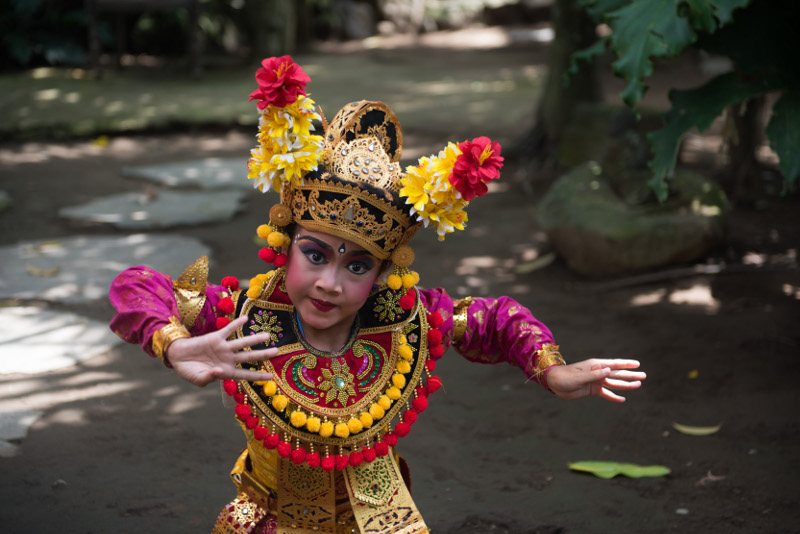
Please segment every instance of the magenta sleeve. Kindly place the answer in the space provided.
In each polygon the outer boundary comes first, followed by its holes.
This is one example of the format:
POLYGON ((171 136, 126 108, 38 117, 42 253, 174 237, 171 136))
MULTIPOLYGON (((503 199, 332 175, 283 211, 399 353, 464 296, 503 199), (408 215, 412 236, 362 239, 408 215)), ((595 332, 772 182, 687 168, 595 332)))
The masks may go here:
MULTIPOLYGON (((529 378, 535 379, 533 369, 536 362, 536 353, 543 345, 554 342, 551 331, 526 308, 508 296, 494 299, 486 298, 474 298, 466 311, 466 326, 463 336, 453 344, 453 348, 468 360, 483 363, 507 362, 523 370, 529 378)), ((422 301, 429 313, 439 311, 445 320, 444 324, 440 329, 443 334, 445 348, 451 343, 454 332, 453 319, 455 302, 441 289, 421 290, 422 301)))
MULTIPOLYGON (((155 356, 152 350, 152 338, 155 332, 167 324, 171 316, 180 317, 170 277, 144 266, 137 266, 125 270, 113 280, 109 292, 109 297, 112 305, 117 310, 110 323, 110 329, 126 342, 139 344, 145 352, 151 356, 155 356)), ((200 335, 216 330, 216 306, 221 298, 220 293, 225 290, 220 286, 208 284, 206 291, 206 301, 195 323, 189 330, 192 335, 200 335)))

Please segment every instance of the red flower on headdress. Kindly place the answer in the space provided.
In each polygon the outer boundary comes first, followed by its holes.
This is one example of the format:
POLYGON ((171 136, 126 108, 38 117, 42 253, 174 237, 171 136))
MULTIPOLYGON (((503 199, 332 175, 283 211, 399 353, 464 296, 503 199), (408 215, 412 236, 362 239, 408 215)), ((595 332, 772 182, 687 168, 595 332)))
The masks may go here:
POLYGON ((290 56, 268 58, 262 61, 262 68, 258 69, 255 75, 259 88, 250 94, 249 101, 260 99, 256 106, 261 110, 272 104, 279 107, 284 107, 294 102, 300 94, 305 95, 305 84, 310 81, 310 77, 305 73, 299 65, 295 64, 290 56))
POLYGON ((500 156, 501 148, 500 143, 491 141, 488 137, 479 137, 471 141, 465 141, 457 145, 461 153, 456 159, 449 179, 454 188, 459 192, 464 200, 471 201, 477 196, 483 196, 488 192, 487 183, 499 177, 504 158, 500 156))

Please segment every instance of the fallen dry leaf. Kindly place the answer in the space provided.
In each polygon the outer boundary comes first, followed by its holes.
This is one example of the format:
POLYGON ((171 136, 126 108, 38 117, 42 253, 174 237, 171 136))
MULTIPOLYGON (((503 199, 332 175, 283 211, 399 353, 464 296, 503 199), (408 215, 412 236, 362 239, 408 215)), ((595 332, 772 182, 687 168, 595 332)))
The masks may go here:
POLYGON ((687 435, 700 436, 710 435, 719 431, 722 425, 722 423, 715 426, 708 426, 702 427, 685 425, 673 422, 672 427, 679 432, 687 435))

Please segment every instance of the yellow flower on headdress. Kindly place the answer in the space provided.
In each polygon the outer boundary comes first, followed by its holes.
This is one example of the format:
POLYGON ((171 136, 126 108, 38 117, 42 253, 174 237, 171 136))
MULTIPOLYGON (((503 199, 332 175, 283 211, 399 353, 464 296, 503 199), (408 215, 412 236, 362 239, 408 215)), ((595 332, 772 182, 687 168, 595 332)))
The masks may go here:
POLYGON ((279 191, 281 182, 300 184, 304 175, 311 170, 316 170, 323 153, 324 144, 322 136, 310 134, 314 129, 312 120, 321 120, 320 116, 315 110, 315 104, 313 100, 304 95, 298 95, 297 100, 282 107, 270 104, 261 111, 258 136, 259 146, 251 151, 251 158, 248 164, 248 178, 254 179, 254 187, 264 192, 274 189, 279 191))

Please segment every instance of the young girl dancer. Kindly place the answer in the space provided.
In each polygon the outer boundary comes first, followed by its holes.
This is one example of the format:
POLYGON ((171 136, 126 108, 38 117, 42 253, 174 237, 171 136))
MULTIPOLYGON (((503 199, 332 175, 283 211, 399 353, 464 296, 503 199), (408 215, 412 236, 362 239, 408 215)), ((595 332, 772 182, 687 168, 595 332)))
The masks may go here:
POLYGON ((234 277, 225 277, 218 286, 207 282, 208 260, 202 257, 176 280, 141 265, 122 272, 111 287, 110 299, 118 311, 110 325, 118 335, 164 361, 184 379, 200 387, 222 379, 224 391, 235 400, 235 413, 248 441, 231 474, 239 494, 220 512, 214 533, 414 533, 429 532, 407 489, 407 467, 394 448, 409 433, 442 383, 435 373, 437 360, 451 347, 468 359, 484 363, 509 362, 557 396, 570 399, 596 395, 617 403, 626 400, 613 391, 637 389, 645 377, 634 360, 592 359, 567 365, 546 326, 511 298, 452 300, 443 289, 422 289, 413 269, 414 251, 408 243, 421 226, 434 227, 441 238, 465 225, 467 204, 487 192, 487 183, 498 177, 502 162, 499 144, 484 137, 447 146, 436 156, 421 158, 416 166, 401 169, 402 130, 395 114, 382 102, 361 101, 346 105, 328 125, 304 90, 309 78, 288 56, 266 59, 256 75, 260 87, 251 94, 261 113, 258 141, 249 164, 249 176, 261 191, 279 191, 281 197, 258 232, 266 245, 258 255, 276 268, 254 277, 245 291, 234 277), (322 122, 324 136, 313 135, 313 120, 322 122))

